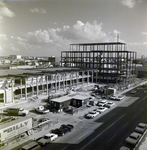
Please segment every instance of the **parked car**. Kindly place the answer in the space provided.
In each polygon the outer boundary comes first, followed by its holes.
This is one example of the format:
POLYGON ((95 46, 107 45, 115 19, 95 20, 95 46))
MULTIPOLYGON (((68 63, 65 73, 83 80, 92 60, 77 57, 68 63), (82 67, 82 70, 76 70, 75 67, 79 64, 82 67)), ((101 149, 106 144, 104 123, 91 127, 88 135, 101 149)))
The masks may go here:
POLYGON ((40 120, 39 118, 38 125, 39 126, 43 125, 49 123, 50 123, 50 119, 46 118, 41 118, 40 120))
POLYGON ((40 150, 41 148, 41 147, 36 141, 32 140, 31 140, 27 142, 24 146, 19 149, 21 150, 40 150))
POLYGON ((37 112, 42 113, 44 114, 49 112, 49 109, 45 109, 44 106, 37 106, 35 109, 37 112))
POLYGON ((95 110, 100 113, 101 113, 107 110, 109 108, 105 107, 100 107, 95 110))
POLYGON ((142 135, 142 134, 136 132, 132 132, 134 133, 131 133, 129 137, 127 137, 125 141, 127 141, 125 142, 134 146, 137 144, 140 139, 142 135))
POLYGON ((59 127, 62 128, 68 128, 70 132, 73 128, 74 128, 74 126, 70 124, 65 125, 67 124, 63 124, 59 127))
POLYGON ((58 128, 56 129, 51 130, 51 133, 57 134, 59 136, 63 136, 65 134, 63 129, 58 128))
POLYGON ((53 141, 59 136, 57 134, 49 133, 47 134, 43 137, 37 141, 39 145, 44 145, 51 142, 52 141, 53 141))
POLYGON ((112 100, 116 100, 117 97, 113 95, 114 96, 110 96, 111 101, 112 100))
POLYGON ((142 134, 146 131, 147 127, 147 124, 143 123, 139 123, 137 127, 136 126, 135 131, 142 134))
POLYGON ((129 150, 131 149, 125 146, 123 146, 118 150, 129 150))
POLYGON ((131 92, 130 90, 130 94, 134 94, 138 92, 136 90, 132 90, 131 92))
POLYGON ((104 105, 109 101, 105 100, 100 100, 102 101, 98 101, 97 106, 104 107, 104 105))
POLYGON ((116 97, 116 100, 120 101, 124 99, 125 96, 123 95, 119 95, 121 96, 116 97))
POLYGON ((109 101, 106 105, 105 103, 105 107, 108 107, 109 108, 114 106, 116 104, 113 102, 109 101))
POLYGON ((95 117, 100 114, 99 113, 98 111, 92 111, 90 112, 86 115, 87 116, 85 117, 90 119, 95 117))
POLYGON ((99 101, 99 103, 105 104, 109 101, 105 100, 101 100, 103 101, 99 101))
POLYGON ((97 106, 102 107, 103 107, 107 104, 99 103, 98 103, 97 106))

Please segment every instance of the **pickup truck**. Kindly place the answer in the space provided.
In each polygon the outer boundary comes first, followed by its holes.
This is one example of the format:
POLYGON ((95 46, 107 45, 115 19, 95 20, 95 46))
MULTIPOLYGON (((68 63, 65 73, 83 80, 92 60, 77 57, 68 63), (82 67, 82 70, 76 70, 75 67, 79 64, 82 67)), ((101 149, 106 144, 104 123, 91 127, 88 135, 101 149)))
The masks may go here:
POLYGON ((29 110, 25 110, 25 109, 21 107, 19 108, 6 108, 8 109, 4 110, 4 114, 9 115, 13 115, 26 116, 29 112, 29 110))
POLYGON ((52 141, 53 141, 59 136, 57 134, 49 133, 47 134, 39 140, 37 141, 39 145, 44 145, 51 142, 52 141))

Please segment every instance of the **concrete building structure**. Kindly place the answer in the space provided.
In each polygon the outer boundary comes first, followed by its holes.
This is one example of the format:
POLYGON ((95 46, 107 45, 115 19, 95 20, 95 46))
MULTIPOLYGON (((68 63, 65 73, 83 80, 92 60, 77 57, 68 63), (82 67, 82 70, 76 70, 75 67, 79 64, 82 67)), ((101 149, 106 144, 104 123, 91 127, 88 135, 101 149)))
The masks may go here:
POLYGON ((90 81, 94 81, 93 80, 92 74, 93 70, 89 68, 88 70, 84 69, 83 70, 78 68, 47 68, 45 69, 33 69, 27 70, 23 69, 17 70, 1 70, 0 73, 0 102, 5 104, 6 103, 13 103, 17 98, 17 100, 22 99, 27 100, 28 98, 33 96, 37 98, 40 94, 44 94, 48 96, 49 96, 51 92, 57 93, 57 90, 62 90, 66 92, 66 90, 79 85, 80 84, 84 85, 86 83, 87 85, 90 81))
POLYGON ((134 82, 134 81, 136 66, 134 62, 136 59, 136 52, 130 51, 127 50, 127 46, 126 43, 116 42, 111 42, 109 43, 91 43, 71 44, 70 46, 70 50, 68 51, 62 51, 61 54, 61 65, 67 67, 90 68, 94 69, 93 75, 92 75, 94 78, 94 82, 116 83, 127 82, 134 82))

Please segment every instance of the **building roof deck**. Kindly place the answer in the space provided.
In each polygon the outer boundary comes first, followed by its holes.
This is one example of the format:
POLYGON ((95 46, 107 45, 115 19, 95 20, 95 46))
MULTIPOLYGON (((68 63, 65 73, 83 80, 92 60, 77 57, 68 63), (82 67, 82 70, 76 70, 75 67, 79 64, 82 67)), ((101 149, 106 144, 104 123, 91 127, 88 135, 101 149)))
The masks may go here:
POLYGON ((64 96, 50 100, 54 102, 60 103, 74 99, 79 100, 84 100, 89 98, 90 96, 77 95, 73 96, 70 96, 66 95, 68 96, 64 96))
POLYGON ((84 43, 70 44, 71 45, 126 45, 126 43, 118 42, 109 42, 103 43, 105 42, 101 43, 84 43))

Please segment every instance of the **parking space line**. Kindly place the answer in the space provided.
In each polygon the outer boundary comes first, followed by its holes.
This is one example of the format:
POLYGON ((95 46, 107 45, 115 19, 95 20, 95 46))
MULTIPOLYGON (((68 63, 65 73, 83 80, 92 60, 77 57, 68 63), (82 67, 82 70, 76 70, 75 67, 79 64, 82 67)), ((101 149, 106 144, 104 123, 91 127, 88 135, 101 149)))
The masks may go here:
POLYGON ((118 134, 116 134, 107 142, 109 142, 118 134))
POLYGON ((132 117, 134 118, 138 115, 137 114, 132 117))
POLYGON ((68 147, 65 147, 61 150, 64 150, 68 147))
POLYGON ((86 133, 79 137, 78 139, 79 139, 86 135, 88 132, 86 132, 86 133))
POLYGON ((128 122, 122 127, 122 128, 126 127, 128 123, 128 122))
POLYGON ((142 108, 139 110, 142 111, 144 109, 142 108))
POLYGON ((113 116, 117 113, 112 113, 114 114, 110 115, 111 118, 113 116))

